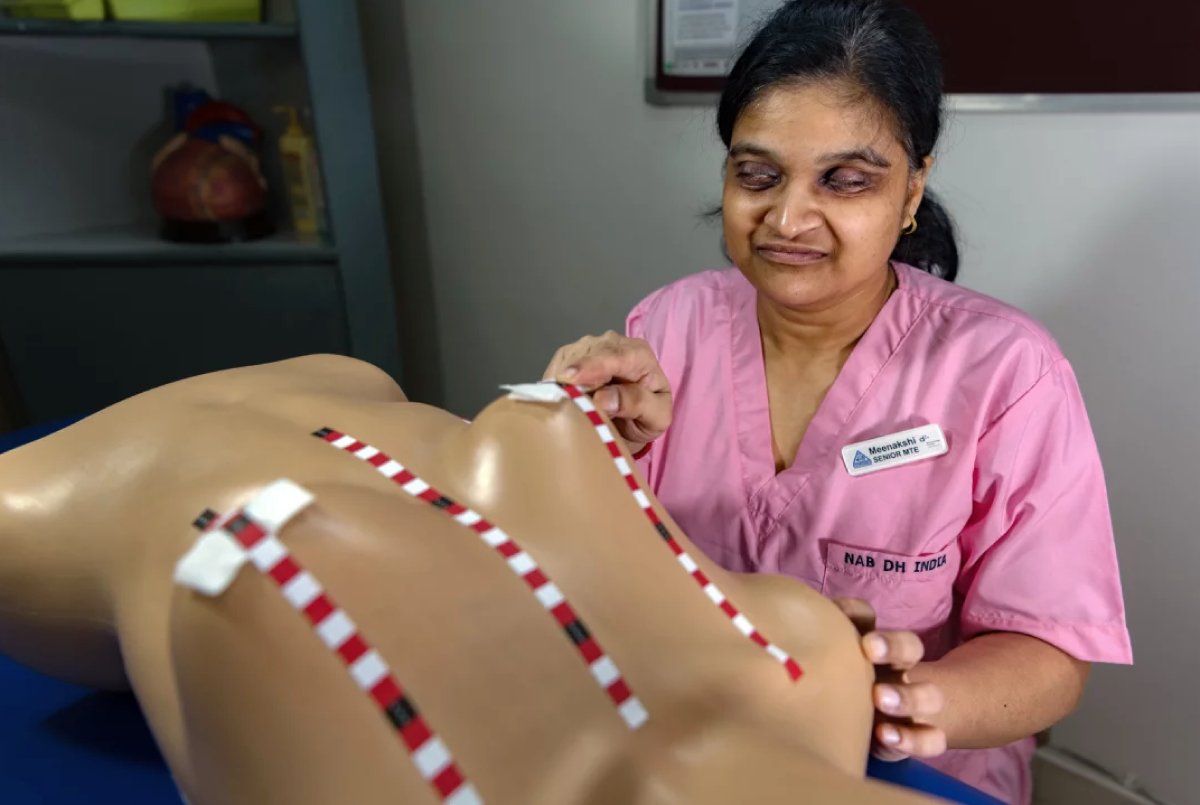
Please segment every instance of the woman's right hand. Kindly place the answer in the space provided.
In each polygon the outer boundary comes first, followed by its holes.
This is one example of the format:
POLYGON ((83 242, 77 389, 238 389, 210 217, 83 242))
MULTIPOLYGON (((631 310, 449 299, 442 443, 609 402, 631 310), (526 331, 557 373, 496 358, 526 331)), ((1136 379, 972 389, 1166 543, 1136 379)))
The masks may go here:
POLYGON ((641 339, 630 338, 611 331, 599 336, 588 336, 558 349, 544 373, 544 379, 573 384, 591 392, 593 401, 597 408, 607 414, 632 453, 636 453, 663 433, 670 424, 672 417, 672 401, 670 385, 648 343, 641 339))

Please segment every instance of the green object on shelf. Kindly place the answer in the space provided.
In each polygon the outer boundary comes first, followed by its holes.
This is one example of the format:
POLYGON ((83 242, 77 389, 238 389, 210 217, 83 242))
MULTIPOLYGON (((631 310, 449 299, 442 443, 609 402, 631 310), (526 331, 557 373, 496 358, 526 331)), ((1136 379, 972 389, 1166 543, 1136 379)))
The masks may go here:
POLYGON ((105 0, 0 0, 0 7, 5 8, 9 17, 39 19, 93 21, 105 19, 105 0))
POLYGON ((296 39, 299 35, 297 25, 289 23, 209 23, 187 22, 182 23, 63 20, 4 17, 0 11, 0 37, 11 35, 31 36, 108 38, 119 37, 142 39, 217 40, 245 40, 296 39))
POLYGON ((113 19, 127 21, 180 22, 234 22, 253 23, 260 22, 262 17, 262 0, 108 0, 113 19))

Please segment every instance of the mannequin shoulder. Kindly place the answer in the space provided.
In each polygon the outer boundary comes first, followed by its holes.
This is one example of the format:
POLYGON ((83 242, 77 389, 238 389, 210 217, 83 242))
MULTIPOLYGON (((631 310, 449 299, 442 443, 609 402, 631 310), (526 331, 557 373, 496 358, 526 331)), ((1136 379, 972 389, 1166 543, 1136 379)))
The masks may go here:
POLYGON ((341 355, 315 354, 264 364, 234 368, 189 378, 149 392, 194 399, 198 401, 241 402, 253 396, 268 394, 311 394, 346 397, 362 400, 402 402, 407 399, 397 382, 385 371, 367 362, 341 355))

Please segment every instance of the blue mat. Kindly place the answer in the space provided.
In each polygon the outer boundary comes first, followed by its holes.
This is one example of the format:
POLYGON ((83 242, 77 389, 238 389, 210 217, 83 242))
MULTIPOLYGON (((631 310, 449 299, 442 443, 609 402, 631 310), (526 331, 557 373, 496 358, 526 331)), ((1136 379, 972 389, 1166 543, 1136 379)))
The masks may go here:
MULTIPOLYGON (((0 802, 11 805, 179 805, 181 801, 166 766, 133 696, 95 692, 47 678, 0 656, 0 802)), ((888 764, 873 759, 868 766, 869 776, 965 805, 999 805, 1003 803, 914 760, 888 764)), ((0 453, 39 438, 76 420, 68 420, 0 436, 0 453)))
POLYGON ((178 805, 182 802, 134 697, 128 695, 96 692, 52 680, 0 657, 0 800, 8 805, 101 805, 178 805))

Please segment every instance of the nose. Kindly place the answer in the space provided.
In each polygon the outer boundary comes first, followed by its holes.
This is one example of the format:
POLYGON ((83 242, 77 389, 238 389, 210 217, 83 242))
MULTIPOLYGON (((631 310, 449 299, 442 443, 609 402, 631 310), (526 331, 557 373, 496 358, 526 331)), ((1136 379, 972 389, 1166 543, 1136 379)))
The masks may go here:
POLYGON ((820 227, 824 219, 812 193, 802 186, 791 185, 778 195, 765 218, 765 223, 772 228, 780 237, 790 240, 820 227))

